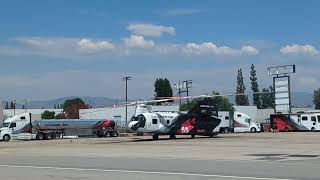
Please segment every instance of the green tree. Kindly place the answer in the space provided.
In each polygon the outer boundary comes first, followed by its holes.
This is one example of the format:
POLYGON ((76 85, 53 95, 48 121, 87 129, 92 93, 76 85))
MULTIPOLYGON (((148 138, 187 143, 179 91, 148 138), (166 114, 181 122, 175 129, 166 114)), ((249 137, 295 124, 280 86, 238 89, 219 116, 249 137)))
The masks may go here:
POLYGON ((180 111, 188 111, 194 107, 195 107, 196 103, 197 105, 197 101, 198 100, 194 99, 188 103, 183 103, 180 107, 180 111))
MULTIPOLYGON (((231 111, 232 109, 232 104, 230 103, 228 98, 221 96, 220 96, 219 92, 215 91, 212 92, 213 96, 210 101, 212 106, 216 107, 218 111, 231 111)), ((180 107, 180 111, 188 111, 193 108, 194 108, 198 101, 198 100, 195 99, 191 101, 192 102, 182 104, 180 107)))
POLYGON ((320 88, 316 90, 314 90, 313 102, 315 105, 315 109, 320 109, 320 88))
POLYGON ((48 110, 44 111, 41 115, 41 118, 44 119, 55 119, 55 112, 53 111, 49 111, 48 110))
POLYGON ((9 104, 7 100, 5 103, 5 109, 9 109, 9 104))
POLYGON ((245 106, 249 105, 248 95, 247 97, 247 95, 243 95, 244 91, 245 93, 246 88, 244 84, 242 72, 241 67, 238 71, 237 80, 237 87, 236 92, 237 94, 241 94, 242 95, 238 95, 235 97, 236 105, 240 105, 245 106))
POLYGON ((172 97, 173 95, 173 91, 171 86, 169 80, 165 78, 166 79, 159 78, 157 79, 156 80, 154 84, 155 92, 155 99, 160 99, 162 97, 172 97))
POLYGON ((253 105, 257 106, 257 108, 260 108, 261 107, 260 96, 259 92, 259 88, 257 80, 255 67, 252 63, 251 67, 250 76, 251 84, 251 88, 254 94, 253 95, 253 105))
POLYGON ((65 114, 66 118, 71 119, 78 119, 79 117, 79 109, 88 109, 87 105, 85 104, 83 100, 79 98, 74 98, 76 99, 70 99, 65 101, 63 105, 63 111, 65 114))
POLYGON ((260 97, 261 104, 261 108, 274 108, 274 95, 272 86, 269 86, 269 88, 264 88, 262 89, 262 93, 260 97))
POLYGON ((15 105, 13 101, 11 101, 10 104, 10 109, 15 109, 15 105))

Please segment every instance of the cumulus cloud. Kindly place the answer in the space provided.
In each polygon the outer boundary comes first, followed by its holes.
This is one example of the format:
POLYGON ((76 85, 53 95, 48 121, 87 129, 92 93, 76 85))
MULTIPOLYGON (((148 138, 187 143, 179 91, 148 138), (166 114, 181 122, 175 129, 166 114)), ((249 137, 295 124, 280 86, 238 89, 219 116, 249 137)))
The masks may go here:
POLYGON ((291 45, 286 45, 286 46, 281 48, 280 51, 283 54, 304 54, 313 56, 318 54, 319 52, 314 46, 306 44, 307 45, 302 45, 295 44, 291 45))
POLYGON ((176 34, 175 33, 175 28, 170 26, 166 26, 150 24, 146 24, 140 23, 142 24, 135 23, 137 24, 129 24, 127 27, 127 29, 133 33, 133 34, 147 36, 154 36, 158 37, 165 33, 172 35, 176 34))
POLYGON ((255 47, 251 46, 244 46, 241 48, 241 52, 245 53, 249 55, 255 55, 259 53, 259 52, 255 47))
POLYGON ((187 43, 183 49, 184 52, 190 55, 195 54, 201 55, 204 54, 226 55, 239 55, 241 54, 254 55, 258 54, 258 50, 255 47, 251 46, 244 46, 240 49, 236 49, 225 46, 218 47, 218 46, 211 42, 207 42, 199 44, 195 43, 187 43))
POLYGON ((94 50, 113 49, 114 49, 114 45, 111 43, 107 41, 95 41, 95 42, 89 39, 84 38, 82 39, 78 42, 79 47, 83 49, 94 50))
POLYGON ((126 46, 130 48, 150 48, 154 46, 156 44, 151 40, 145 40, 143 36, 136 35, 132 35, 128 38, 124 38, 123 40, 125 45, 126 46))

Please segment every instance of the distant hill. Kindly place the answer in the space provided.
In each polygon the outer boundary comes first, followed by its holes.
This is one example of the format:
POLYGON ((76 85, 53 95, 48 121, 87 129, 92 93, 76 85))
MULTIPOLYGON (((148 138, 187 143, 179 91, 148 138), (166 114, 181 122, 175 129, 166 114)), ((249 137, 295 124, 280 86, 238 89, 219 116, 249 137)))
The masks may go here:
MULTIPOLYGON (((125 100, 108 98, 104 97, 91 97, 86 96, 82 97, 79 97, 87 104, 91 104, 89 105, 95 108, 108 107, 112 106, 117 103, 120 104, 125 102, 125 100)), ((79 98, 77 97, 79 96, 68 96, 70 97, 57 98, 59 99, 46 100, 28 101, 27 104, 27 108, 43 108, 43 107, 47 109, 52 108, 55 106, 53 105, 63 104, 66 100, 70 99, 79 98)), ((22 104, 17 104, 16 106, 17 108, 21 108, 22 106, 22 104)))
MULTIPOLYGON (((86 103, 91 105, 91 106, 95 108, 108 107, 112 106, 117 103, 122 104, 126 101, 122 99, 116 99, 104 97, 94 97, 84 96, 82 97, 78 97, 80 98, 86 103)), ((313 106, 313 93, 303 92, 293 92, 292 95, 292 104, 296 107, 302 107, 313 106)), ((56 99, 48 100, 28 101, 27 106, 29 108, 53 108, 55 104, 62 104, 68 99, 78 98, 75 96, 70 96, 68 97, 60 98, 56 99)), ((235 98, 233 97, 229 97, 229 101, 233 104, 235 104, 235 98)), ((16 107, 21 109, 22 105, 23 104, 17 104, 16 107)), ((249 96, 250 103, 252 104, 252 96, 249 96)), ((174 103, 179 104, 178 100, 174 103)), ((127 100, 130 101, 135 101, 133 100, 127 100)))

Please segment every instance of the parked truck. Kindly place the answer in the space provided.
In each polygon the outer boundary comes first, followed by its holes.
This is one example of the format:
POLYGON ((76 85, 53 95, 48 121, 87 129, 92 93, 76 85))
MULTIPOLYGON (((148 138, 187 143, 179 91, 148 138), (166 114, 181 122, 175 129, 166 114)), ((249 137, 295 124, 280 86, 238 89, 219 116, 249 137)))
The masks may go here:
POLYGON ((29 135, 31 139, 43 140, 47 140, 59 138, 62 138, 67 135, 70 136, 78 136, 79 134, 84 135, 95 135, 99 137, 116 137, 120 134, 115 130, 115 122, 111 120, 91 119, 44 119, 40 120, 32 121, 32 113, 23 113, 4 120, 3 126, 0 130, 0 138, 4 141, 9 141, 12 137, 16 137, 29 135))
POLYGON ((252 122, 252 121, 251 117, 246 114, 240 112, 234 111, 219 111, 218 114, 221 121, 221 122, 214 130, 214 132, 220 133, 239 132, 252 132, 250 133, 260 132, 261 130, 261 128, 259 124, 255 122, 252 122))

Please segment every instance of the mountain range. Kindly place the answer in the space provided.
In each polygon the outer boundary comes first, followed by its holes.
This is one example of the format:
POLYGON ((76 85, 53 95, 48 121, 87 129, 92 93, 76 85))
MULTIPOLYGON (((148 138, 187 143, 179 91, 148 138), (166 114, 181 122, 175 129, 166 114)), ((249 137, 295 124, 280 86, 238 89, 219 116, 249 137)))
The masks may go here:
MULTIPOLYGON (((126 101, 122 99, 116 99, 104 97, 97 97, 81 96, 83 97, 78 97, 80 98, 87 104, 95 108, 108 107, 110 107, 116 104, 122 104, 126 101)), ((59 99, 44 100, 28 101, 27 104, 27 108, 45 108, 47 109, 54 108, 55 105, 62 104, 67 100, 77 98, 76 96, 67 96, 69 97, 57 98, 59 99)), ((304 92, 293 92, 291 96, 292 96, 292 104, 296 107, 302 107, 313 106, 313 95, 312 93, 304 92)), ((16 107, 20 108, 24 105, 20 103, 17 103, 16 107)), ((234 98, 229 98, 230 102, 234 104, 234 98)), ((128 100, 129 102, 132 101, 137 101, 135 100, 128 100)), ((252 98, 250 95, 249 97, 250 101, 252 98)))

